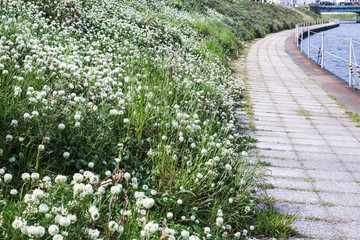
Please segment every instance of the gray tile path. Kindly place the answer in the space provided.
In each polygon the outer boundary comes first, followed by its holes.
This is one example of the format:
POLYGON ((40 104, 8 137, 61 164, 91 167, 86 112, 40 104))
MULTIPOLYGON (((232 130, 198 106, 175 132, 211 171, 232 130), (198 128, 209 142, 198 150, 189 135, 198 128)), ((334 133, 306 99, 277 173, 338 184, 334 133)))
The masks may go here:
POLYGON ((268 175, 265 180, 276 187, 267 190, 267 194, 275 198, 277 207, 284 211, 299 212, 299 218, 293 225, 299 232, 309 236, 308 239, 360 239, 360 129, 349 119, 345 109, 338 105, 316 81, 316 76, 310 76, 297 64, 293 61, 286 50, 286 39, 293 35, 293 31, 285 31, 270 35, 256 42, 250 47, 245 63, 247 78, 245 85, 252 105, 255 130, 252 135, 258 139, 257 148, 254 153, 258 158, 271 164, 268 175))

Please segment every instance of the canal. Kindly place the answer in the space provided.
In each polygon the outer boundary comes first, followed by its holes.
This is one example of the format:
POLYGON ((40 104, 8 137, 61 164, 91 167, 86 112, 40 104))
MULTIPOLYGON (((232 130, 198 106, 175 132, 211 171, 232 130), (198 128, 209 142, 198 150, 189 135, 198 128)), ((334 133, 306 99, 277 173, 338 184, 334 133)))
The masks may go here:
MULTIPOLYGON (((334 73, 334 74, 348 82, 349 76, 349 64, 345 61, 335 57, 330 54, 335 55, 347 60, 349 59, 349 50, 350 46, 349 41, 350 38, 354 40, 353 45, 353 51, 356 52, 352 54, 352 61, 355 62, 354 57, 355 56, 357 64, 360 65, 360 23, 358 23, 354 22, 340 22, 340 26, 320 33, 324 33, 324 47, 325 51, 332 53, 331 54, 327 53, 324 54, 324 68, 325 68, 334 73)), ((315 34, 310 36, 310 56, 315 62, 321 63, 321 55, 319 49, 321 46, 321 34, 315 34)), ((352 82, 354 83, 354 80, 358 89, 360 86, 358 79, 356 67, 354 65, 354 73, 352 82)), ((308 38, 305 38, 302 46, 304 51, 307 55, 308 49, 308 38)))

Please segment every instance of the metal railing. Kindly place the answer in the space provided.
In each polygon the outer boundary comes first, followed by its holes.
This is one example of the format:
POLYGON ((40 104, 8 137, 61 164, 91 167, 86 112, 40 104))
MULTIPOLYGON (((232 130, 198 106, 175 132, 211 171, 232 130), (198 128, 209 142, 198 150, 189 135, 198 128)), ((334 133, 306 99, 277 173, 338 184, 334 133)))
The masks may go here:
POLYGON ((326 24, 325 22, 308 22, 306 23, 301 23, 296 25, 295 34, 295 39, 296 45, 300 48, 301 52, 306 52, 307 57, 310 58, 310 48, 314 48, 318 51, 318 55, 317 62, 320 67, 324 69, 324 57, 325 53, 329 55, 347 63, 349 70, 349 74, 348 79, 349 87, 354 86, 352 87, 360 88, 360 77, 359 66, 357 63, 354 46, 354 42, 360 44, 360 42, 356 41, 351 38, 343 38, 322 33, 318 33, 317 31, 313 31, 317 28, 315 25, 326 24), (349 47, 349 52, 348 59, 336 55, 326 50, 324 44, 325 38, 333 38, 342 40, 348 43, 349 47), (311 43, 311 35, 315 34, 321 35, 321 41, 320 46, 316 46, 311 43), (356 68, 356 75, 354 72, 354 68, 356 68), (307 44, 307 49, 303 46, 307 44))

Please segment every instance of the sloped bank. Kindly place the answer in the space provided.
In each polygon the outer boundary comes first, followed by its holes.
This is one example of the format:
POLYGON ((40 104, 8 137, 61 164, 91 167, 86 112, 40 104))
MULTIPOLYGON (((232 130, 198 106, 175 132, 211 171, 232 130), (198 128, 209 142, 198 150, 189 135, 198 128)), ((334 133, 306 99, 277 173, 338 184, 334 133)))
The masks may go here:
POLYGON ((244 238, 265 233, 258 230, 255 209, 257 198, 253 191, 259 184, 257 177, 259 166, 249 162, 246 157, 249 138, 239 133, 235 111, 243 90, 236 88, 227 57, 234 57, 245 40, 293 25, 299 19, 293 13, 276 6, 254 3, 207 1, 200 2, 186 1, 47 1, 11 1, 1 1, 1 32, 0 117, 0 190, 0 236, 4 239, 100 239, 162 239, 244 238), (263 16, 269 21, 265 27, 257 17, 263 16), (273 20, 277 13, 281 14, 280 24, 273 20), (257 24, 253 31, 251 21, 252 17, 257 24), (273 15, 263 15, 268 11, 273 15))

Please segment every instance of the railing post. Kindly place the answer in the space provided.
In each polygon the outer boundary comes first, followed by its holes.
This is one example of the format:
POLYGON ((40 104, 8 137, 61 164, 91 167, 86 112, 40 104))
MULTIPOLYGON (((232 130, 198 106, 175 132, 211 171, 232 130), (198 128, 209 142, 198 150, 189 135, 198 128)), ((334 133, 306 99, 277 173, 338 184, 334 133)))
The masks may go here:
POLYGON ((303 51, 303 37, 304 27, 302 27, 301 30, 301 38, 300 47, 302 53, 303 51))
POLYGON ((324 33, 322 33, 321 42, 321 54, 322 52, 321 57, 321 68, 324 68, 324 33))
POLYGON ((308 60, 310 57, 310 27, 308 27, 308 60))
POLYGON ((350 88, 352 84, 352 79, 351 68, 352 62, 351 64, 352 60, 352 38, 350 38, 349 45, 349 77, 348 79, 349 85, 350 88))
POLYGON ((298 44, 299 32, 299 24, 296 24, 295 39, 295 43, 298 48, 298 44))

